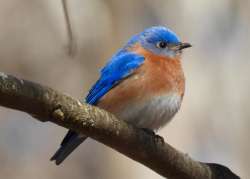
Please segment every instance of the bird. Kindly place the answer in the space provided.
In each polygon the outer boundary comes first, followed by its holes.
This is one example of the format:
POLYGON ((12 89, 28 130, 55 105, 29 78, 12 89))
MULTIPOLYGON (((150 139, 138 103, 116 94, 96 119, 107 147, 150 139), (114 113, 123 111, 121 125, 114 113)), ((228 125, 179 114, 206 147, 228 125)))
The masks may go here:
MULTIPOLYGON (((182 42, 175 32, 164 26, 152 26, 139 33, 132 36, 125 45, 114 54, 108 61, 105 66, 101 69, 99 78, 89 91, 85 99, 86 103, 96 106, 114 114, 117 118, 123 120, 136 127, 152 131, 156 131, 168 123, 174 116, 180 108, 184 94, 185 88, 185 79, 182 67, 181 60, 183 50, 192 46, 190 43, 182 42)), ((71 152, 79 146, 87 137, 71 130, 69 130, 56 153, 52 156, 51 161, 55 161, 56 165, 61 164, 71 152)))

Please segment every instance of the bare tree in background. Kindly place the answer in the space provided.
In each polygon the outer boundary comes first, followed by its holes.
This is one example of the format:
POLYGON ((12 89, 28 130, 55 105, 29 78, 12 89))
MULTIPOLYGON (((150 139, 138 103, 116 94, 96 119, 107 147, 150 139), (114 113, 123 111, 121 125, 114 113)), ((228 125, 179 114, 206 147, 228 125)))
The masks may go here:
POLYGON ((68 1, 66 0, 62 0, 62 4, 64 17, 65 21, 66 31, 68 40, 67 51, 69 55, 69 56, 73 57, 76 53, 77 47, 76 41, 74 36, 72 24, 70 20, 69 8, 68 1))

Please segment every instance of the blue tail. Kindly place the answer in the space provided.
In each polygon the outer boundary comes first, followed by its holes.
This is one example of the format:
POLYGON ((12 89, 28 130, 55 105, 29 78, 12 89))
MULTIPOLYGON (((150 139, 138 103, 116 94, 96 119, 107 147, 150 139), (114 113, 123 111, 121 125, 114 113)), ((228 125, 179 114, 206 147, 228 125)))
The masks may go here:
POLYGON ((58 165, 62 163, 67 157, 69 155, 74 151, 74 149, 78 147, 87 137, 87 136, 80 135, 73 131, 69 130, 65 137, 64 138, 59 149, 56 152, 51 158, 50 160, 53 161, 55 161, 56 165, 58 165))

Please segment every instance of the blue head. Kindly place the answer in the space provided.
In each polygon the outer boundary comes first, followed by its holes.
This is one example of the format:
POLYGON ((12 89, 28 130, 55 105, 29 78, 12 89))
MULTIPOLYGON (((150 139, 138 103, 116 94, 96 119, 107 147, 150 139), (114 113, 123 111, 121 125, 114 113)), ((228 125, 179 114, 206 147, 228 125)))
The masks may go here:
POLYGON ((182 52, 182 49, 187 48, 192 46, 188 43, 182 43, 179 38, 174 32, 167 28, 162 26, 153 26, 136 35, 131 38, 127 45, 130 46, 136 43, 140 43, 145 49, 150 51, 155 54, 162 56, 174 57, 182 52))

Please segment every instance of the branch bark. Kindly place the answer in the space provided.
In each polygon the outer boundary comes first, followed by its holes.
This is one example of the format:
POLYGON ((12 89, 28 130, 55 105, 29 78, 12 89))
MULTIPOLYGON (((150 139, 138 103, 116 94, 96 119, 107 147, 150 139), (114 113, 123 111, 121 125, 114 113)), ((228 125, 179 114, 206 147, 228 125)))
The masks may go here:
POLYGON ((44 122, 49 121, 64 127, 86 135, 110 147, 136 161, 150 168, 159 174, 170 179, 238 179, 239 177, 233 173, 226 167, 219 164, 212 164, 199 162, 192 159, 187 155, 182 153, 175 149, 170 145, 159 139, 159 136, 153 135, 126 123, 122 120, 118 120, 115 116, 103 110, 96 107, 81 103, 77 100, 50 88, 28 81, 17 78, 0 72, 0 105, 25 112, 37 119, 44 122))

